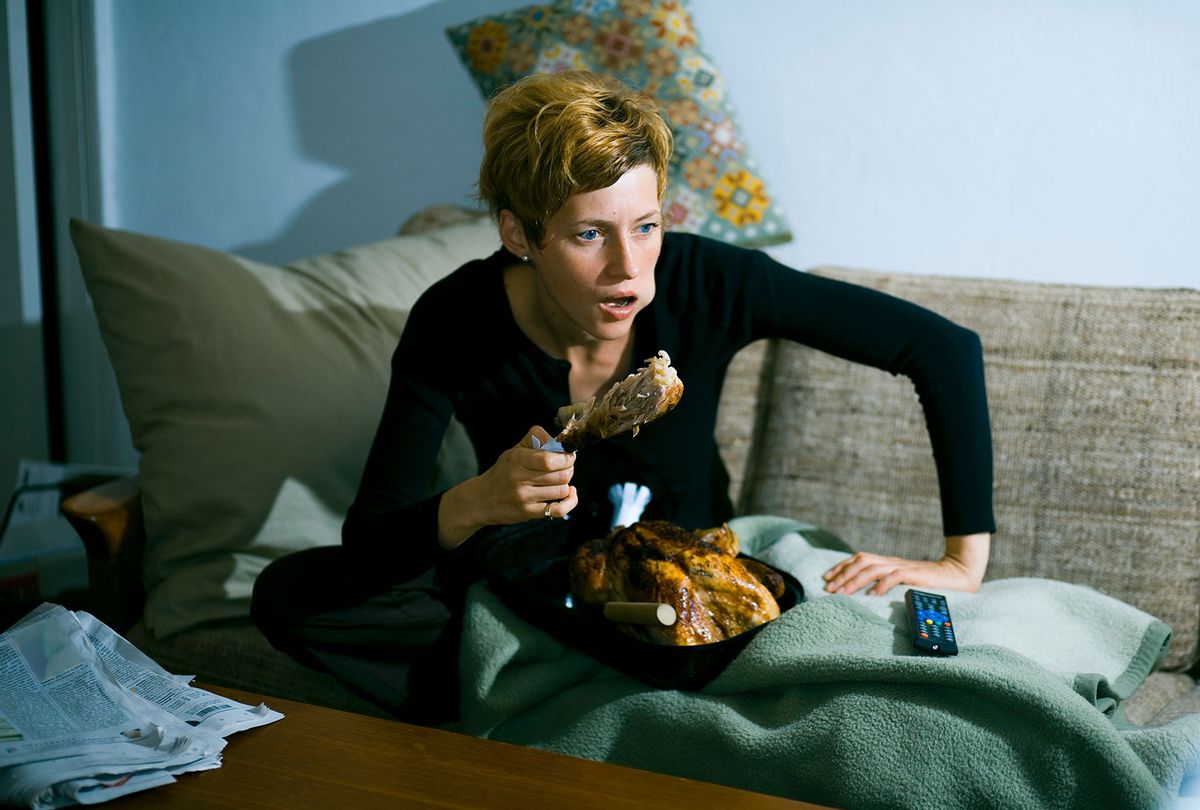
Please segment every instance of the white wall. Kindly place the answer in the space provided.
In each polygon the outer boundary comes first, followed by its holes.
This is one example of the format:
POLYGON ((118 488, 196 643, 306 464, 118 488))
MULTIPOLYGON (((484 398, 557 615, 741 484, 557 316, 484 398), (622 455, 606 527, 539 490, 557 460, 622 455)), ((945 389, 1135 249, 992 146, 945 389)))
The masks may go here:
MULTIPOLYGON (((891 270, 1119 285, 1192 286, 1200 285, 1200 58, 1200 5, 1188 0, 1018 0, 800 1, 784 0, 690 0, 702 42, 726 75, 749 144, 789 217, 798 239, 771 252, 797 268, 833 263, 891 270)), ((511 0, 285 0, 165 2, 158 0, 80 0, 92 12, 87 77, 95 86, 90 215, 108 224, 279 261, 389 236, 406 216, 430 202, 468 202, 479 156, 478 131, 484 105, 443 34, 445 26, 525 4, 511 0)), ((85 439, 106 429, 86 422, 113 402, 111 386, 95 385, 95 345, 80 337, 72 349, 80 368, 68 382, 68 412, 82 437, 70 443, 103 457, 106 445, 85 439)), ((64 265, 64 295, 80 297, 77 270, 64 265)))
POLYGON ((430 201, 466 201, 477 159, 482 101, 452 52, 443 28, 513 3, 475 2, 430 3, 426 0, 255 0, 206 0, 202 3, 163 3, 158 0, 117 0, 112 7, 115 70, 108 103, 113 109, 112 161, 104 175, 114 201, 114 224, 234 250, 254 258, 281 261, 392 235, 404 216, 430 201))
MULTIPOLYGON (((819 2, 691 0, 702 42, 725 72, 748 139, 799 237, 776 254, 799 267, 830 263, 945 274, 972 274, 1087 283, 1195 286, 1200 278, 1200 183, 1200 5, 1188 0, 949 2, 943 0, 819 2)), ((105 89, 114 129, 105 176, 114 224, 237 250, 262 258, 284 259, 387 235, 403 217, 428 201, 466 201, 477 162, 481 101, 442 33, 445 26, 522 2, 379 0, 327 3, 316 0, 207 0, 202 3, 116 0, 112 4, 114 86, 105 89)))
POLYGON ((1200 5, 1192 0, 1022 0, 950 2, 946 0, 855 0, 839 3, 696 0, 696 19, 711 54, 727 75, 747 133, 790 213, 799 238, 777 255, 798 267, 832 262, 879 269, 1113 285, 1200 286, 1200 5))

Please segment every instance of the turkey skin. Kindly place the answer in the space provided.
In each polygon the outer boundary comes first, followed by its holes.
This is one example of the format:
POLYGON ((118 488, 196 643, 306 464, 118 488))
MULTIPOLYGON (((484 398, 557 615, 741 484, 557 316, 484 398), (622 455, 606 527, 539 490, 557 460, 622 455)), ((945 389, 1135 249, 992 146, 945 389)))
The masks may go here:
POLYGON ((570 581, 575 603, 599 607, 608 602, 652 602, 670 604, 676 611, 677 621, 670 627, 624 626, 625 631, 662 644, 685 646, 703 645, 724 640, 778 617, 781 612, 775 597, 783 594, 784 583, 777 573, 759 562, 738 558, 738 538, 727 525, 694 533, 666 521, 639 521, 628 527, 618 527, 606 537, 582 543, 570 559, 570 581))

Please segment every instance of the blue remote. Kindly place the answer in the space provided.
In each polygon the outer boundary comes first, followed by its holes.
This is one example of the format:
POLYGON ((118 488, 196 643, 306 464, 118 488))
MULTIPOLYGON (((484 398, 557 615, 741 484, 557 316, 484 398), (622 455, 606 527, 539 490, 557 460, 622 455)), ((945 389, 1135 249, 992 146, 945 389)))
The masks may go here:
POLYGON ((958 651, 956 640, 956 630, 951 620, 946 599, 943 595, 914 590, 910 590, 904 595, 914 647, 920 651, 938 655, 956 655, 958 651))

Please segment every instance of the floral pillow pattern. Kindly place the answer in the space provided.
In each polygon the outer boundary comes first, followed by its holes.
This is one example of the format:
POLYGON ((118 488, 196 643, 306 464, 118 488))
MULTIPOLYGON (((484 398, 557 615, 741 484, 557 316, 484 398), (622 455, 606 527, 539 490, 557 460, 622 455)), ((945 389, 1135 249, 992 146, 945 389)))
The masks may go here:
POLYGON ((685 0, 560 0, 549 5, 533 5, 481 18, 447 29, 448 36, 485 98, 527 73, 584 70, 610 73, 657 99, 676 139, 664 205, 674 229, 696 233, 747 246, 762 246, 790 241, 792 236, 777 202, 771 195, 742 138, 722 75, 701 47, 685 0))

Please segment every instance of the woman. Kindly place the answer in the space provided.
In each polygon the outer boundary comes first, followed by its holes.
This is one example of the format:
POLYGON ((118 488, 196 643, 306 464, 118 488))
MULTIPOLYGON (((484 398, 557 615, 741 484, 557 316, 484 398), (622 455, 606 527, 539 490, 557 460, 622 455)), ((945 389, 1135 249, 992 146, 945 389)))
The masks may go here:
POLYGON ((870 586, 880 595, 897 584, 975 591, 986 569, 991 531, 991 446, 979 338, 923 308, 870 290, 794 271, 759 253, 688 234, 667 233, 661 208, 671 147, 670 131, 650 100, 598 75, 576 73, 527 77, 499 93, 488 106, 479 187, 498 224, 503 247, 490 257, 469 263, 431 287, 415 304, 395 354, 387 403, 339 549, 317 550, 349 571, 372 571, 372 583, 336 589, 321 606, 283 608, 297 561, 271 565, 255 590, 255 616, 278 647, 313 647, 295 629, 316 610, 361 602, 383 587, 426 572, 484 528, 570 515, 572 531, 582 540, 605 533, 611 511, 606 492, 614 482, 644 482, 654 494, 644 517, 668 519, 688 529, 718 524, 732 515, 727 478, 713 434, 721 385, 730 359, 745 345, 761 338, 785 338, 912 378, 924 407, 941 486, 946 552, 935 561, 912 561, 860 552, 826 573, 828 591, 847 594, 870 586), (601 393, 662 348, 670 354, 687 390, 678 408, 640 431, 567 454, 541 450, 558 407, 601 393), (450 416, 463 422, 480 462, 481 474, 432 497, 424 490, 450 416))

